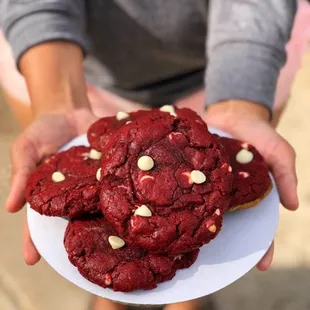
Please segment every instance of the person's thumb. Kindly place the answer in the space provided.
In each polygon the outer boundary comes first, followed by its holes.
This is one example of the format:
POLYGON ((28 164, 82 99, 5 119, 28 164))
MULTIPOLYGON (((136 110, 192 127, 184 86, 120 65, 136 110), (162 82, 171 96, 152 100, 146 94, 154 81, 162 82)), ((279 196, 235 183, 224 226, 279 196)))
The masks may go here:
POLYGON ((278 136, 275 144, 271 145, 266 151, 264 155, 266 161, 271 168, 274 177, 276 182, 281 200, 282 205, 290 210, 296 210, 298 207, 297 184, 297 178, 295 164, 296 159, 296 155, 294 149, 282 137, 278 136))

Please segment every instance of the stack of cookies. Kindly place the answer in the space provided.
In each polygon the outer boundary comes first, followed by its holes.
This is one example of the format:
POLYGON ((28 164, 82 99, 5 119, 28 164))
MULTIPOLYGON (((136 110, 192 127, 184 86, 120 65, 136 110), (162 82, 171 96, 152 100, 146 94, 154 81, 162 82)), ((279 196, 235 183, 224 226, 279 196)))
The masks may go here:
POLYGON ((268 194, 272 186, 266 163, 254 147, 241 141, 220 137, 209 132, 206 124, 196 113, 188 109, 178 109, 172 106, 165 106, 159 109, 129 113, 120 112, 114 117, 102 118, 90 127, 87 135, 91 147, 78 146, 51 156, 36 169, 29 178, 26 189, 26 197, 31 207, 42 215, 64 217, 70 219, 64 237, 64 244, 71 262, 86 279, 105 288, 109 287, 116 291, 126 292, 141 289, 151 289, 156 287, 158 283, 172 279, 178 269, 190 267, 195 261, 202 246, 208 243, 217 236, 221 229, 225 212, 255 206, 268 194))

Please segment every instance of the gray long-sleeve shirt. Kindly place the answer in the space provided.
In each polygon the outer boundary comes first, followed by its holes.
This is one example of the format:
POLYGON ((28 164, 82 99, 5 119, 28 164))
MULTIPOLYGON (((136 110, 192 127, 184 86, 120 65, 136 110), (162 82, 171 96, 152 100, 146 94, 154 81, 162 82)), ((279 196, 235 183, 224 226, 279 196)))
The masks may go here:
POLYGON ((200 87, 205 83, 207 94, 207 104, 230 99, 242 99, 260 103, 272 109, 277 79, 281 68, 285 62, 285 45, 289 38, 297 5, 296 0, 134 0, 0 0, 0 20, 5 33, 13 49, 17 62, 22 54, 33 46, 51 40, 66 40, 78 43, 89 56, 85 64, 86 77, 98 86, 114 91, 127 98, 137 100, 155 106, 167 103, 200 87))

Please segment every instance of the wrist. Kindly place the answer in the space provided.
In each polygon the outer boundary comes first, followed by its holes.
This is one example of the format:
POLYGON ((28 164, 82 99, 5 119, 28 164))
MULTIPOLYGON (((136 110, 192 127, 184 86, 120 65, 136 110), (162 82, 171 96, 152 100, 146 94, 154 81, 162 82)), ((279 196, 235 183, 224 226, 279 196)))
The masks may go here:
POLYGON ((91 109, 89 106, 83 107, 79 107, 72 103, 67 102, 65 103, 61 102, 63 103, 53 105, 53 107, 49 108, 45 107, 41 109, 35 109, 33 112, 34 118, 39 118, 46 115, 65 116, 72 117, 70 116, 75 115, 87 113, 92 113, 91 109))
POLYGON ((92 113, 91 109, 87 108, 76 108, 71 110, 59 109, 60 110, 55 109, 51 111, 44 112, 36 115, 34 121, 44 122, 51 119, 55 120, 55 124, 61 120, 66 123, 66 131, 71 132, 72 136, 75 136, 86 133, 88 129, 91 124, 99 119, 92 113))
POLYGON ((259 120, 265 122, 270 122, 270 112, 265 106, 251 102, 247 101, 239 100, 229 100, 227 101, 219 102, 208 107, 205 112, 205 119, 208 124, 221 128, 229 128, 236 125, 237 122, 241 120, 251 120, 255 121, 259 120))

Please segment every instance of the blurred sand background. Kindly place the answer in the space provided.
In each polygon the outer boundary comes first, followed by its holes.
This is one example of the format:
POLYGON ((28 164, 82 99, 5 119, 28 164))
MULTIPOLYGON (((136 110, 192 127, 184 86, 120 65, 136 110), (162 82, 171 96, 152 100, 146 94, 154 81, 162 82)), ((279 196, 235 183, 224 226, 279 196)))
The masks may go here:
MULTIPOLYGON (((261 273, 254 270, 232 285, 215 294, 214 298, 217 310, 310 310, 310 243, 310 187, 308 181, 310 177, 310 166, 309 162, 310 146, 310 51, 304 57, 303 65, 295 81, 290 102, 277 129, 295 148, 297 153, 297 168, 299 179, 300 210, 294 214, 281 209, 280 224, 276 239, 276 250, 274 263, 269 272, 261 273)), ((87 309, 90 297, 88 294, 66 281, 49 267, 43 260, 37 265, 33 267, 28 267, 24 264, 21 252, 23 219, 26 215, 22 212, 16 215, 11 215, 6 213, 3 206, 9 190, 9 146, 18 133, 19 129, 4 101, 0 98, 0 210, 0 310, 82 310, 87 309)))

